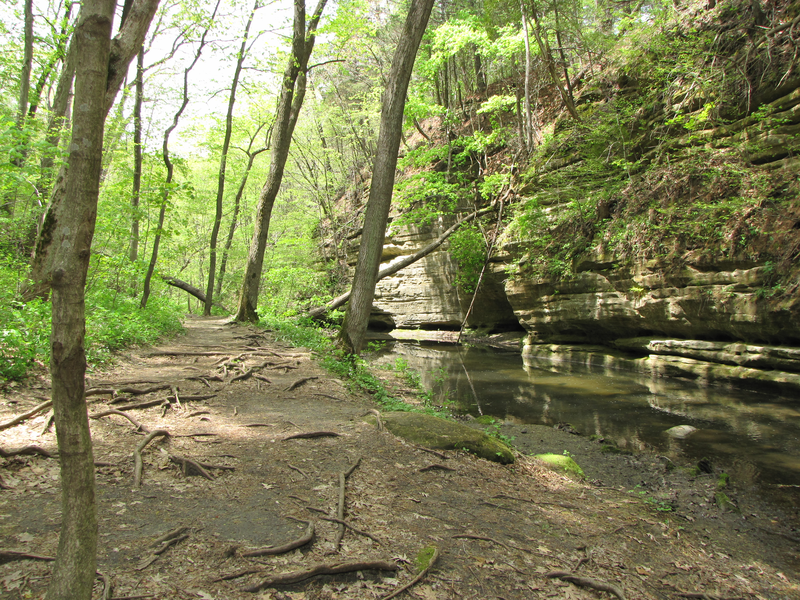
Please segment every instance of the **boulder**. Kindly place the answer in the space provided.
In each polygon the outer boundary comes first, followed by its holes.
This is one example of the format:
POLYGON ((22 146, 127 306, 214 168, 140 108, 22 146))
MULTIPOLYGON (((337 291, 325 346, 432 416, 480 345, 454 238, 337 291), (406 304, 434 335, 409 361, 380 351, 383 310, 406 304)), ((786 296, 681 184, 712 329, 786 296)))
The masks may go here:
POLYGON ((671 437, 679 439, 683 439, 687 437, 693 433, 698 430, 694 427, 689 425, 680 425, 668 429, 665 433, 671 437))
POLYGON ((580 467, 571 457, 564 455, 547 453, 543 454, 535 455, 536 458, 544 462, 547 466, 556 471, 564 473, 568 475, 575 476, 581 479, 585 477, 583 470, 580 467))
POLYGON ((510 448, 498 440, 489 436, 483 432, 459 423, 422 413, 412 412, 390 412, 382 414, 382 419, 387 429, 394 434, 411 442, 431 449, 448 450, 456 450, 465 449, 482 458, 503 464, 514 463, 514 455, 510 448))

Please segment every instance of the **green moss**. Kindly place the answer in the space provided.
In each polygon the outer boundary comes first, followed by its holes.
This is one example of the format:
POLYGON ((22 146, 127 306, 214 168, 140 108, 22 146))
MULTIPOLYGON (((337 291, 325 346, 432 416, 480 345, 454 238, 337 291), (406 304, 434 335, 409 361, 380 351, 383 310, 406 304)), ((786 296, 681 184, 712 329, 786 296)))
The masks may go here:
POLYGON ((726 494, 720 491, 715 493, 715 500, 719 508, 724 512, 734 512, 738 513, 739 511, 738 507, 734 504, 726 494))
POLYGON ((434 554, 436 551, 436 546, 432 545, 428 545, 420 550, 417 554, 414 563, 417 573, 421 572, 429 566, 434 554))
POLYGON ((475 419, 476 424, 477 423, 490 425, 493 424, 495 420, 494 417, 487 415, 483 415, 475 419))
POLYGON ((544 454, 535 455, 535 458, 539 459, 546 463, 551 469, 582 478, 586 477, 583 471, 580 467, 571 457, 564 455, 546 453, 544 454))
POLYGON ((729 480, 729 475, 726 473, 721 473, 717 481, 717 490, 721 490, 727 487, 729 480))

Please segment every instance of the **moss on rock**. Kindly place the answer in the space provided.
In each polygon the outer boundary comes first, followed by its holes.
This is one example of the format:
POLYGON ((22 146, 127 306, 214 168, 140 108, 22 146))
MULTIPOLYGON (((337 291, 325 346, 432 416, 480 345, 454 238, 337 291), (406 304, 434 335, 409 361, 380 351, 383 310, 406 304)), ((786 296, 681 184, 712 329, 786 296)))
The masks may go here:
POLYGON ((390 412, 382 414, 382 419, 387 429, 396 435, 414 443, 433 449, 465 449, 482 458, 503 464, 514 463, 514 454, 508 446, 482 432, 459 423, 421 413, 407 412, 390 412))
POLYGON ((547 465, 554 470, 582 478, 585 477, 584 473, 578 464, 570 457, 565 455, 553 454, 548 453, 536 455, 535 458, 542 460, 547 465))

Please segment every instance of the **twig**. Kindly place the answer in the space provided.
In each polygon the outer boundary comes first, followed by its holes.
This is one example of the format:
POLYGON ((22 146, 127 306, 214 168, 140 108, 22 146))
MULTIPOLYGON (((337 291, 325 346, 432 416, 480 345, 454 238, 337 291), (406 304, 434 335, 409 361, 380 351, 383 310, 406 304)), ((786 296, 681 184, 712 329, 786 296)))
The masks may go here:
POLYGON ((180 542, 188 538, 190 535, 189 533, 185 533, 178 536, 167 540, 162 543, 160 547, 153 551, 153 554, 157 556, 163 554, 166 550, 180 542))
POLYGON ((315 531, 314 523, 310 521, 302 521, 308 524, 306 529, 303 535, 296 539, 280 546, 272 546, 251 551, 241 553, 241 557, 253 557, 269 555, 275 555, 285 553, 307 544, 313 539, 315 531))
POLYGON ((149 433, 137 446, 134 452, 134 487, 137 488, 141 486, 142 470, 143 466, 141 453, 144 448, 148 444, 156 437, 161 436, 170 436, 169 432, 163 429, 158 429, 149 433))
POLYGON ((318 431, 314 432, 311 432, 294 434, 286 437, 281 441, 286 441, 294 439, 303 439, 323 437, 338 437, 341 435, 337 433, 329 431, 318 431))
POLYGON ((184 476, 190 476, 191 472, 193 471, 205 478, 213 481, 216 478, 210 473, 199 463, 191 459, 171 454, 169 456, 171 461, 181 465, 184 476))
POLYGON ((298 472, 306 478, 310 478, 309 477, 304 471, 297 467, 287 462, 287 466, 291 469, 298 472))
POLYGON ((325 564, 318 564, 308 569, 280 574, 249 587, 243 589, 248 592, 257 592, 265 588, 277 585, 286 585, 300 582, 318 575, 333 575, 368 570, 397 571, 398 567, 395 563, 386 561, 362 561, 358 562, 325 564))
POLYGON ((253 373, 253 375, 252 375, 254 378, 267 383, 271 384, 272 382, 270 379, 264 376, 257 373, 253 373))
POLYGON ((318 376, 311 376, 307 377, 301 378, 294 382, 283 390, 286 391, 291 391, 299 387, 305 383, 309 381, 318 379, 318 376))
POLYGON ((0 446, 0 457, 6 458, 19 455, 41 455, 48 458, 52 458, 53 454, 37 445, 29 445, 18 449, 6 451, 0 446))
POLYGON ((151 543, 150 547, 157 547, 165 542, 176 538, 189 531, 189 526, 182 526, 168 532, 155 540, 151 543))
POLYGON ((21 423, 40 412, 52 406, 52 401, 50 400, 44 402, 27 412, 7 422, 0 425, 0 431, 7 429, 21 423))
POLYGON ((381 598, 380 600, 389 600, 397 596, 412 587, 425 577, 439 557, 439 552, 438 548, 435 548, 428 565, 412 580, 408 583, 394 591, 388 595, 381 598))
POLYGON ((414 448, 432 454, 438 457, 443 460, 447 460, 449 457, 442 453, 432 449, 417 445, 411 444, 414 448))
POLYGON ((145 433, 150 433, 151 430, 126 413, 117 409, 108 409, 96 414, 89 415, 89 419, 98 419, 105 416, 114 415, 118 415, 125 418, 135 426, 137 431, 141 431, 145 433))
POLYGON ((561 579, 582 587, 586 587, 600 591, 604 591, 616 596, 621 600, 626 600, 622 591, 617 586, 589 578, 577 576, 568 572, 562 571, 553 571, 546 574, 545 577, 550 578, 556 578, 561 579))
MULTIPOLYGON (((366 537, 372 540, 378 544, 382 546, 382 542, 379 539, 372 535, 364 531, 357 528, 350 523, 345 520, 331 517, 324 516, 320 519, 327 521, 337 523, 344 526, 353 531, 353 532, 366 537)), ((314 510, 311 506, 306 508, 311 508, 314 510)))
POLYGON ((476 540, 487 541, 495 544, 501 546, 507 550, 511 550, 509 546, 504 543, 492 538, 488 537, 469 534, 458 534, 451 537, 457 539, 472 539, 476 540))

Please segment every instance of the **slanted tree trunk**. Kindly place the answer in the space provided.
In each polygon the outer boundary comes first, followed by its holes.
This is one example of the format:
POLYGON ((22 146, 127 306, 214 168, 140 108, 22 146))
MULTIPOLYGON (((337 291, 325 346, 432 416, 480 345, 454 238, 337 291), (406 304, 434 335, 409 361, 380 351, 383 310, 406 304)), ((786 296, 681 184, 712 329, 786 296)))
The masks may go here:
POLYGON ((391 201, 403 122, 403 114, 407 91, 417 51, 431 12, 433 0, 412 0, 402 34, 394 55, 387 85, 382 98, 383 106, 372 180, 365 216, 364 226, 348 308, 339 336, 339 343, 347 352, 357 354, 362 347, 372 305, 391 201))
POLYGON ((259 6, 259 0, 255 1, 245 28, 232 83, 226 116, 226 126, 220 160, 215 208, 215 218, 212 230, 209 247, 210 256, 204 315, 209 316, 211 312, 214 290, 214 281, 216 273, 217 240, 221 223, 223 211, 223 202, 227 159, 232 133, 232 122, 236 93, 242 68, 246 55, 249 32, 255 13, 259 6))
POLYGON ((85 398, 85 320, 84 291, 97 210, 106 104, 111 29, 115 0, 84 0, 81 20, 75 31, 77 67, 76 72, 76 100, 82 108, 74 116, 69 160, 70 168, 64 182, 64 201, 53 218, 51 232, 54 242, 53 270, 48 274, 52 283, 51 361, 52 397, 61 467, 62 520, 57 555, 46 600, 90 600, 96 571, 97 525, 93 455, 85 398))
POLYGON ((257 305, 267 239, 272 209, 280 187, 295 125, 304 99, 308 61, 313 50, 317 26, 327 0, 320 0, 306 28, 304 0, 294 0, 294 19, 292 49, 284 75, 274 124, 270 166, 267 178, 259 197, 254 232, 252 237, 235 320, 257 322, 257 305))
MULTIPOLYGON (((134 0, 131 10, 119 32, 112 41, 109 61, 104 110, 106 116, 113 104, 131 61, 141 48, 148 28, 158 6, 159 0, 134 0)), ((53 257, 55 253, 53 246, 56 215, 64 196, 64 183, 67 177, 67 164, 61 168, 55 183, 50 200, 37 240, 32 263, 30 279, 34 282, 24 293, 25 298, 46 297, 49 292, 51 284, 50 277, 53 271, 53 257)))
POLYGON ((524 114, 523 128, 525 147, 526 152, 530 152, 533 147, 533 122, 530 98, 531 58, 529 27, 527 11, 525 5, 525 0, 520 0, 520 6, 523 19, 524 36, 525 58, 524 91, 523 104, 525 113, 524 114))
MULTIPOLYGON (((151 257, 144 280, 142 297, 140 303, 140 308, 144 309, 147 304, 151 290, 150 286, 158 257, 161 235, 165 219, 171 185, 174 175, 174 165, 171 160, 169 149, 169 139, 172 132, 177 126, 182 114, 189 102, 188 87, 188 78, 189 74, 199 60, 206 42, 206 36, 211 25, 208 26, 202 34, 198 48, 192 63, 184 70, 183 85, 183 102, 175 114, 172 123, 165 132, 162 148, 162 155, 167 171, 166 179, 164 184, 159 215, 158 225, 152 246, 151 257)), ((221 0, 218 0, 210 20, 211 24, 214 19, 221 0)))

